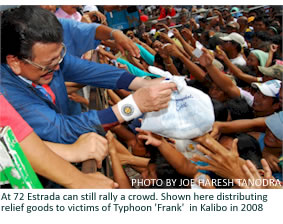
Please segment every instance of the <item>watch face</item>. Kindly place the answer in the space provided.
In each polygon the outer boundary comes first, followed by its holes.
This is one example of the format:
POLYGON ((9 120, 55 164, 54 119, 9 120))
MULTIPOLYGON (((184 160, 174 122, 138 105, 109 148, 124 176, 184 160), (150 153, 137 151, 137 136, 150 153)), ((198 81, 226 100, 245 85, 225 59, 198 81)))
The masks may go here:
POLYGON ((131 116, 134 112, 134 107, 130 104, 126 104, 122 107, 122 111, 123 115, 127 116, 131 116))

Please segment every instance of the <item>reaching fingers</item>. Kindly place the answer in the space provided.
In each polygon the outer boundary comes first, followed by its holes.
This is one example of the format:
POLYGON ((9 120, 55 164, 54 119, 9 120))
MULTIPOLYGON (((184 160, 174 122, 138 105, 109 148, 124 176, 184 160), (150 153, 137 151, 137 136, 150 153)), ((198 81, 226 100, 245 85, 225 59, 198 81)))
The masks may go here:
POLYGON ((199 151, 212 158, 213 158, 213 154, 214 155, 210 150, 199 144, 196 146, 199 151))
POLYGON ((257 169, 253 163, 249 160, 247 160, 246 163, 246 165, 253 177, 253 178, 257 179, 261 179, 261 177, 257 169))
POLYGON ((272 176, 272 172, 266 160, 264 159, 262 159, 261 162, 262 165, 264 170, 264 177, 267 178, 271 178, 272 176))

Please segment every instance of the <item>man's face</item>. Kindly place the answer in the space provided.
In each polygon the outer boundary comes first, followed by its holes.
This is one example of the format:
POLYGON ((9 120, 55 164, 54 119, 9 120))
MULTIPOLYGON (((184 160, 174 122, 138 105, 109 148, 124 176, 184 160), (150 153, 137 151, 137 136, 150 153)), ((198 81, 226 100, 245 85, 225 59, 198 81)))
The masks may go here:
POLYGON ((231 42, 229 41, 223 41, 221 45, 222 46, 224 51, 225 51, 225 53, 229 55, 229 54, 232 50, 233 46, 231 42))
POLYGON ((255 37, 253 37, 251 43, 252 48, 257 49, 258 49, 260 45, 262 42, 259 38, 255 37))
POLYGON ((266 96, 261 93, 260 90, 257 90, 254 96, 253 108, 257 116, 266 116, 271 114, 275 111, 273 107, 274 107, 274 103, 273 105, 274 100, 272 97, 266 96))
POLYGON ((266 27, 263 21, 255 21, 253 25, 254 31, 256 32, 260 31, 264 31, 266 28, 266 27))
POLYGON ((258 58, 254 55, 255 54, 250 53, 247 59, 247 66, 251 67, 254 71, 258 68, 256 67, 260 65, 259 62, 258 58))
MULTIPOLYGON (((61 54, 63 47, 61 43, 42 43, 38 42, 33 45, 32 50, 33 59, 31 60, 32 62, 47 68, 55 70, 59 70, 59 66, 58 62, 59 62, 61 58, 61 54)), ((37 67, 31 64, 27 63, 22 60, 21 61, 21 71, 20 75, 27 79, 32 81, 33 83, 42 85, 44 84, 48 84, 52 81, 53 77, 53 71, 48 73, 37 67)))

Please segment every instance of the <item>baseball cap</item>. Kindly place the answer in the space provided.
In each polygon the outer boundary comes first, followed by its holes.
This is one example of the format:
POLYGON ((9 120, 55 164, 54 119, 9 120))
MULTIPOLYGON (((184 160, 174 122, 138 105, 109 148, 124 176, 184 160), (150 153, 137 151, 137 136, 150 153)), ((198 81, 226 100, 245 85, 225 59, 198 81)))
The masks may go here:
POLYGON ((277 138, 282 141, 283 141, 283 133, 282 129, 283 125, 283 111, 278 112, 280 113, 275 113, 269 116, 265 119, 265 122, 267 126, 270 130, 275 136, 277 138))
POLYGON ((96 6, 92 5, 86 5, 85 7, 84 5, 83 12, 87 12, 98 11, 98 8, 96 6))
POLYGON ((253 16, 249 17, 248 18, 248 23, 252 23, 250 22, 254 21, 255 17, 253 16))
POLYGON ((226 25, 233 28, 237 28, 235 29, 239 30, 240 26, 237 22, 233 21, 231 21, 226 25))
POLYGON ((239 12, 239 8, 237 7, 232 7, 233 8, 229 11, 232 13, 233 12, 239 12))
POLYGON ((258 66, 259 71, 266 76, 272 77, 274 78, 282 81, 283 69, 283 65, 276 64, 270 67, 268 67, 258 66))
POLYGON ((228 41, 232 41, 232 40, 238 43, 243 47, 246 46, 245 40, 244 37, 237 33, 233 32, 232 33, 224 37, 220 37, 221 40, 228 41))
POLYGON ((271 97, 276 97, 278 94, 280 89, 281 81, 277 80, 269 80, 269 81, 262 83, 253 82, 251 85, 252 87, 257 88, 260 90, 263 95, 271 97))

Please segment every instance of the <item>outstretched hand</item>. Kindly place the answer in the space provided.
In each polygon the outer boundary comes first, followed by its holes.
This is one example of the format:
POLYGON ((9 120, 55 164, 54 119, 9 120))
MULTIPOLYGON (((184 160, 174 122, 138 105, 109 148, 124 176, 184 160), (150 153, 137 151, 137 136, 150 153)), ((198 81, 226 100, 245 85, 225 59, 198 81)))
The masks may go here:
POLYGON ((120 50, 123 55, 125 55, 125 51, 127 51, 129 52, 131 56, 138 58, 140 57, 140 51, 139 49, 132 40, 125 35, 121 32, 119 31, 115 31, 117 32, 113 32, 113 37, 115 41, 116 47, 120 50))
POLYGON ((192 157, 194 161, 202 161, 209 164, 209 166, 198 166, 197 169, 211 171, 222 177, 230 179, 244 179, 245 176, 241 168, 244 161, 240 158, 237 149, 237 145, 238 139, 233 139, 232 150, 230 151, 224 147, 218 142, 214 139, 208 134, 199 140, 200 139, 196 139, 203 145, 197 145, 197 149, 208 156, 209 158, 196 154, 192 157))
POLYGON ((172 82, 168 83, 161 83, 153 85, 148 87, 144 87, 137 90, 133 95, 133 97, 140 110, 142 113, 154 111, 159 111, 159 110, 167 108, 169 104, 169 102, 171 98, 171 94, 176 88, 176 84, 172 82))
POLYGON ((138 137, 140 139, 146 140, 145 145, 152 145, 156 147, 160 146, 162 142, 161 143, 162 137, 153 133, 149 131, 143 130, 140 128, 136 128, 136 132, 137 131, 140 133, 138 137))

